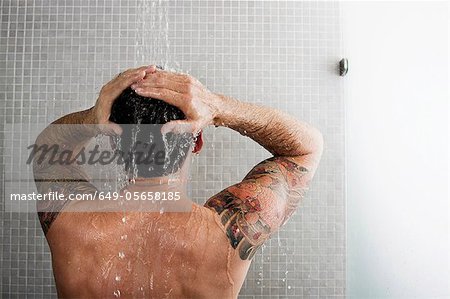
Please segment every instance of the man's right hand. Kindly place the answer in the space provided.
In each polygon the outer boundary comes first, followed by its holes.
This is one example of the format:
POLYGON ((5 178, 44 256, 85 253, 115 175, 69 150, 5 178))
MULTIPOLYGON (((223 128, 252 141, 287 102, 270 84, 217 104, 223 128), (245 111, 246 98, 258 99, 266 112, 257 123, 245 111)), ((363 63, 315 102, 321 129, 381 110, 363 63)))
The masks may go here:
POLYGON ((174 131, 180 130, 184 131, 187 126, 192 133, 197 133, 207 126, 214 124, 214 118, 218 115, 218 111, 222 101, 221 96, 213 93, 203 86, 203 84, 193 77, 188 75, 156 69, 156 71, 148 74, 144 79, 130 86, 140 95, 162 100, 180 109, 186 115, 186 120, 179 120, 170 122, 163 126, 163 132, 174 131), (185 128, 181 129, 183 125, 185 128))

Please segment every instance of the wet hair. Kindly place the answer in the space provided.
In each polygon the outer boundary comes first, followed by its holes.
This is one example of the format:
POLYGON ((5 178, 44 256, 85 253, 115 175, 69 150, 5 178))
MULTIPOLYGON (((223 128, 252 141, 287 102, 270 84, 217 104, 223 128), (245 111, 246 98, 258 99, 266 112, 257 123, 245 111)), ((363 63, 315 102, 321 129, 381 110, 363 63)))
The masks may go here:
POLYGON ((168 133, 163 136, 160 131, 162 124, 175 120, 180 120, 185 119, 184 113, 179 109, 161 100, 140 96, 130 88, 126 88, 113 104, 109 120, 122 126, 123 132, 119 140, 119 149, 129 159, 126 165, 127 169, 133 171, 136 177, 143 177, 147 178, 165 176, 175 172, 182 166, 192 143, 192 134, 180 134, 168 133))

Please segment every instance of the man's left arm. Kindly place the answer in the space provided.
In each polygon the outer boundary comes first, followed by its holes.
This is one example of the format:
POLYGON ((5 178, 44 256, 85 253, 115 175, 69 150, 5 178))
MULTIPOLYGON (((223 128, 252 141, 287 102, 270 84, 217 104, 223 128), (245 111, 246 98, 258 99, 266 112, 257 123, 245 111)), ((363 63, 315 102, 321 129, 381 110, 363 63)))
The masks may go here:
POLYGON ((151 72, 154 67, 142 67, 135 69, 131 69, 122 73, 102 87, 100 94, 94 107, 86 110, 73 113, 63 116, 48 126, 36 139, 35 149, 41 149, 41 155, 35 155, 33 162, 33 170, 36 187, 39 193, 44 194, 51 192, 57 192, 66 196, 64 201, 39 201, 37 206, 40 223, 46 235, 52 224, 68 202, 67 198, 68 194, 95 194, 97 190, 89 181, 89 177, 75 161, 80 151, 84 149, 90 140, 98 134, 120 134, 120 127, 109 120, 112 105, 115 99, 130 85, 144 78, 147 72, 151 72), (52 160, 55 156, 60 157, 66 156, 71 162, 67 163, 52 160))

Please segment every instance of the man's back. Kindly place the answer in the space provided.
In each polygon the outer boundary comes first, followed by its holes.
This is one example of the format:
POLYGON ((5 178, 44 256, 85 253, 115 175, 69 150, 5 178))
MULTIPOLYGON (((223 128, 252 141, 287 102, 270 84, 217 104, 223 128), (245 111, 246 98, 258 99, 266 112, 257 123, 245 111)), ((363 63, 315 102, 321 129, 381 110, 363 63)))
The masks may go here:
MULTIPOLYGON (((120 134, 121 129, 110 120, 111 108, 118 96, 129 86, 143 98, 143 103, 157 99, 180 109, 186 118, 165 122, 160 130, 162 134, 175 133, 187 133, 179 127, 185 125, 193 130, 192 150, 178 152, 187 160, 191 153, 198 153, 203 145, 201 130, 208 125, 225 126, 248 136, 268 150, 274 156, 256 165, 242 180, 209 198, 203 208, 187 200, 181 200, 175 204, 178 212, 144 212, 139 201, 130 209, 108 211, 87 174, 78 163, 43 163, 34 159, 34 174, 39 193, 58 192, 66 196, 84 194, 100 199, 89 203, 98 206, 78 210, 91 212, 74 212, 71 207, 81 204, 64 202, 44 202, 38 210, 41 224, 51 249, 57 289, 60 297, 95 298, 111 297, 180 298, 236 298, 243 283, 252 258, 257 251, 293 214, 304 195, 319 163, 323 148, 323 137, 316 129, 280 111, 266 107, 240 102, 235 99, 209 92, 197 79, 186 75, 157 70, 154 66, 126 71, 103 87, 96 104, 93 108, 64 116, 45 129, 36 141, 37 145, 57 145, 62 155, 71 152, 77 157, 85 145, 99 133, 110 135, 120 134), (64 124, 81 125, 74 127, 59 126, 64 124)), ((174 177, 164 173, 156 176, 149 169, 142 178, 134 174, 127 187, 136 190, 152 185, 160 192, 171 189, 186 195, 189 163, 179 163, 174 177), (175 176, 179 185, 174 186, 175 176)), ((140 114, 156 115, 158 109, 139 109, 140 114)), ((118 114, 131 115, 119 109, 118 114)))
POLYGON ((224 297, 235 298, 242 285, 250 263, 240 259, 233 249, 224 233, 217 214, 211 210, 194 204, 191 212, 99 212, 91 213, 71 212, 61 213, 47 236, 52 253, 55 278, 60 297, 75 297, 92 298, 96 297, 181 298, 211 298, 218 294, 224 297))

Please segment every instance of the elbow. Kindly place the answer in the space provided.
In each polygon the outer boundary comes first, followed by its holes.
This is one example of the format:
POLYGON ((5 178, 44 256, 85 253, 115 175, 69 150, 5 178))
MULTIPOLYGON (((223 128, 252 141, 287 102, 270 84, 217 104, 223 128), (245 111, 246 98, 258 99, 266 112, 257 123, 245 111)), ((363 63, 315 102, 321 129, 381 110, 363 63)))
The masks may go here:
POLYGON ((324 139, 323 135, 319 130, 315 128, 314 139, 314 153, 316 153, 320 156, 322 155, 324 147, 324 139))
POLYGON ((303 155, 312 155, 320 157, 322 156, 324 145, 324 139, 322 134, 317 128, 313 127, 311 127, 308 135, 309 135, 307 139, 307 144, 304 148, 303 153, 303 155))

